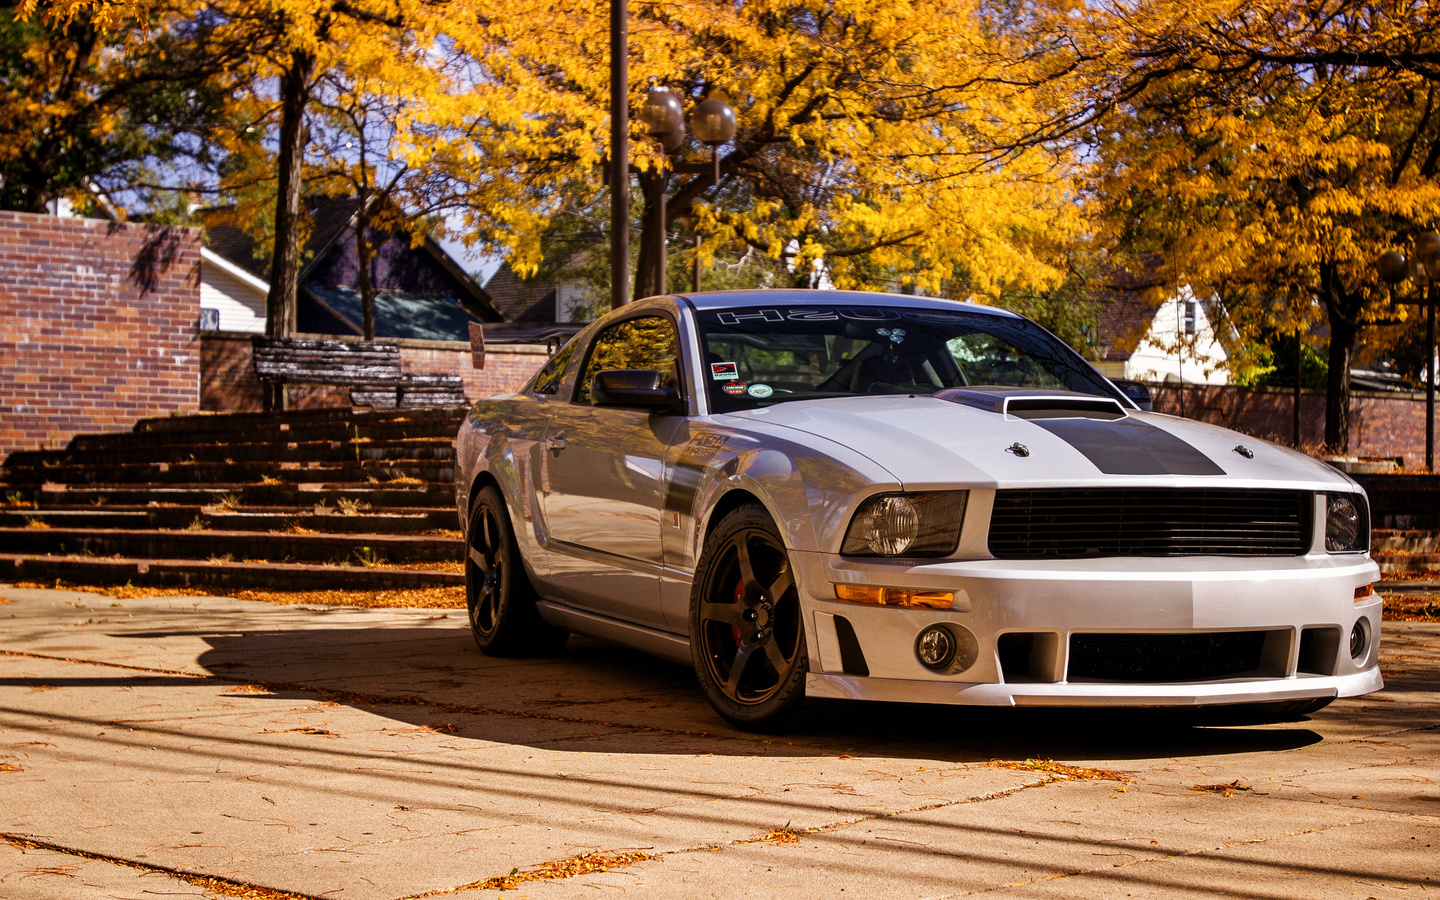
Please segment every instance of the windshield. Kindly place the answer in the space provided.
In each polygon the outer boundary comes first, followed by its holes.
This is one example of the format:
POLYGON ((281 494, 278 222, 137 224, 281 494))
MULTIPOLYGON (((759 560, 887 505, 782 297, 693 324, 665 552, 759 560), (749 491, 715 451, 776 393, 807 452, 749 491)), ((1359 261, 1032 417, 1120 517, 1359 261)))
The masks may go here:
POLYGON ((948 387, 989 386, 1064 390, 1116 398, 1115 390, 1079 356, 1041 327, 1024 319, 976 312, 886 307, 776 307, 699 311, 697 316, 706 357, 706 379, 712 408, 719 413, 785 401, 851 395, 932 393, 948 387))

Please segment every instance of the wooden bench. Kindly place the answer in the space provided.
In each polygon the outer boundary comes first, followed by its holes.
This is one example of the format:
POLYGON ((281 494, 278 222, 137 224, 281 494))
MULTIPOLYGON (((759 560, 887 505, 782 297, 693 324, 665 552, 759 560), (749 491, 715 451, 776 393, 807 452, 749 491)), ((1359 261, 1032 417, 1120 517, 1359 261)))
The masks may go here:
POLYGON ((399 344, 393 341, 356 341, 291 338, 273 338, 257 336, 252 339, 254 372, 262 382, 290 384, 301 383, 351 386, 351 403, 382 408, 432 407, 466 405, 462 379, 457 375, 402 373, 399 344))

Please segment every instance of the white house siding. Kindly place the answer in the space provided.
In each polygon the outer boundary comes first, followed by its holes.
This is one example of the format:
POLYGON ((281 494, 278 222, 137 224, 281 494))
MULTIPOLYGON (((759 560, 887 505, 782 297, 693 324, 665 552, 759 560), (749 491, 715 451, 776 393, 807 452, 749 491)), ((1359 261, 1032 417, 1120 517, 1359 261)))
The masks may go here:
POLYGON ((1228 357, 1224 348, 1217 339, 1205 301, 1196 302, 1194 293, 1187 287, 1159 307, 1145 337, 1125 364, 1123 378, 1149 382, 1177 382, 1219 385, 1229 384, 1229 374, 1224 365, 1228 357), (1191 303, 1195 314, 1194 334, 1185 333, 1179 317, 1191 303), (1183 334, 1183 359, 1178 358, 1177 349, 1183 334))
POLYGON ((227 271, 218 264, 202 255, 201 272, 201 309, 216 309, 219 315, 218 329, 224 331, 262 333, 265 329, 265 292, 227 271))

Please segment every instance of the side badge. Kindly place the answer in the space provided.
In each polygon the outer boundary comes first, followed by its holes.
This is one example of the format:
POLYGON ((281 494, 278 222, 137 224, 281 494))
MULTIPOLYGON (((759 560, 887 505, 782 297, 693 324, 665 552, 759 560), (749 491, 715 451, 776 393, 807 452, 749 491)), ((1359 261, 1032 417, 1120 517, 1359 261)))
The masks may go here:
POLYGON ((1006 452, 1012 453, 1018 457, 1025 458, 1030 455, 1029 449, 1023 444, 1019 442, 1015 442, 1010 447, 1006 448, 1006 452))

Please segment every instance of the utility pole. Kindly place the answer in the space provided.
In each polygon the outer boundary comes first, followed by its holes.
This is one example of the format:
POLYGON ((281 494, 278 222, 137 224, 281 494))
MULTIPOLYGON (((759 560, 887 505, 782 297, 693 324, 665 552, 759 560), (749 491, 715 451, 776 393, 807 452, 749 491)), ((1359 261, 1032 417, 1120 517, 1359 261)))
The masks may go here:
POLYGON ((611 283, 611 307, 616 310, 629 300, 629 182, 628 145, 629 118, 628 83, 628 0, 611 0, 610 47, 610 87, 611 127, 610 140, 611 236, 610 261, 611 283))

